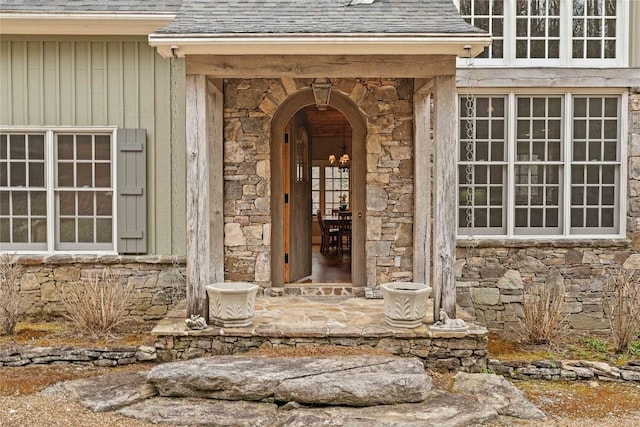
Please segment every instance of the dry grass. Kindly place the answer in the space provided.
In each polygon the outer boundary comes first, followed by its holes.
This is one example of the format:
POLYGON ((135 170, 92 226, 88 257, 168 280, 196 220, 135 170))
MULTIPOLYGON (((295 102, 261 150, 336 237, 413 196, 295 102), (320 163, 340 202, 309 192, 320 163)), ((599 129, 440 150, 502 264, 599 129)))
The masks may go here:
POLYGON ((609 307, 609 319, 615 352, 620 354, 628 350, 629 343, 637 339, 640 328, 640 275, 634 270, 616 270, 609 272, 609 294, 607 300, 609 307))
POLYGON ((46 321, 33 321, 23 320, 16 325, 15 336, 0 336, 0 347, 13 344, 17 345, 48 346, 66 347, 71 346, 79 347, 110 346, 118 346, 123 345, 128 346, 153 345, 155 341, 149 331, 155 326, 155 322, 135 322, 129 323, 113 330, 109 336, 94 336, 83 334, 78 334, 74 325, 64 318, 53 318, 46 321))
MULTIPOLYGON (((587 418, 604 420, 622 416, 637 415, 640 407, 640 385, 631 383, 609 383, 578 381, 574 382, 556 381, 520 381, 515 383, 536 405, 549 414, 573 419, 580 418, 587 418)), ((605 423, 600 425, 617 425, 605 423)))
POLYGON ((550 283, 533 285, 526 289, 524 294, 523 307, 524 316, 521 334, 525 342, 533 344, 548 343, 567 334, 568 330, 567 314, 564 305, 564 297, 565 289, 562 281, 555 281, 551 280, 550 283))
POLYGON ((87 280, 69 284, 58 291, 67 312, 63 315, 79 328, 79 332, 100 336, 106 336, 112 334, 115 329, 123 324, 131 321, 127 313, 132 304, 132 300, 134 289, 133 285, 126 285, 122 283, 120 276, 108 268, 99 273, 93 274, 87 280))
POLYGON ((21 308, 20 287, 19 279, 21 278, 23 269, 15 255, 0 255, 0 325, 7 335, 13 335, 19 318, 21 308))

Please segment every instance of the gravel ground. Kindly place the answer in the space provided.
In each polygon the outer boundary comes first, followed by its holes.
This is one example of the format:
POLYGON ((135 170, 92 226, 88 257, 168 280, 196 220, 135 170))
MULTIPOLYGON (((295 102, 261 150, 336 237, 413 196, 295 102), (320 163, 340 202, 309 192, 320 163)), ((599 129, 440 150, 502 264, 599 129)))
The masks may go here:
POLYGON ((24 396, 12 397, 0 396, 0 425, 4 427, 51 427, 55 426, 76 427, 88 427, 92 426, 101 427, 123 426, 130 427, 145 427, 157 425, 115 415, 111 413, 94 413, 63 397, 59 396, 37 394, 24 396))
MULTIPOLYGON (((62 392, 59 387, 47 387, 60 381, 105 374, 115 370, 106 368, 65 366, 0 368, 0 427, 51 427, 55 426, 84 427, 108 427, 113 426, 142 427, 158 425, 118 416, 112 413, 95 413, 80 406, 62 392)), ((534 402, 551 416, 545 421, 522 421, 504 417, 487 425, 491 427, 506 427, 517 426, 534 427, 640 427, 640 384, 626 384, 587 382, 568 383, 564 382, 533 381, 514 383, 524 390, 534 402)), ((451 374, 433 374, 434 385, 447 388, 451 374)), ((133 371, 141 369, 150 369, 150 365, 135 365, 130 367, 116 369, 120 371, 133 371)))

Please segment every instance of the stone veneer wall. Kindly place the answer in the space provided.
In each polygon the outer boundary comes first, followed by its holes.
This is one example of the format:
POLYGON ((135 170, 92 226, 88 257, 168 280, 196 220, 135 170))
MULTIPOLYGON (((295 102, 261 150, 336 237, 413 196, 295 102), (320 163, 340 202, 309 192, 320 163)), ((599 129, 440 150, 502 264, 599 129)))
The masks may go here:
POLYGON ((640 94, 629 95, 628 175, 627 190, 627 227, 628 239, 611 240, 533 241, 494 241, 488 240, 480 241, 472 256, 467 259, 466 248, 458 247, 456 268, 458 304, 476 317, 478 322, 492 329, 501 330, 516 329, 522 318, 522 305, 524 288, 536 283, 544 283, 550 280, 563 280, 566 289, 565 298, 572 328, 583 331, 609 331, 606 305, 603 300, 608 271, 614 269, 640 270, 640 94))
POLYGON ((250 333, 233 335, 227 331, 214 336, 201 334, 196 331, 189 335, 158 335, 156 339, 157 358, 159 362, 165 362, 190 359, 210 355, 221 355, 238 354, 262 348, 294 348, 317 347, 329 345, 349 347, 370 348, 387 351, 393 355, 417 357, 423 361, 425 367, 445 371, 481 372, 487 368, 487 342, 486 329, 481 328, 468 334, 462 333, 460 337, 456 337, 457 333, 443 333, 438 337, 398 337, 376 336, 374 332, 369 336, 351 336, 346 333, 331 337, 321 333, 316 336, 299 332, 292 336, 282 336, 274 337, 264 333, 257 335, 250 333))
POLYGON ((65 311, 58 292, 68 284, 85 280, 106 268, 110 268, 122 277, 127 284, 134 286, 134 293, 131 310, 127 313, 137 320, 155 320, 160 319, 181 300, 186 297, 186 287, 184 278, 186 273, 184 257, 164 256, 93 256, 53 255, 49 256, 18 256, 19 262, 24 268, 20 284, 21 301, 23 312, 29 314, 43 313, 57 315, 65 311))
MULTIPOLYGON (((271 287, 270 256, 271 235, 270 202, 270 126, 275 110, 292 94, 311 85, 312 79, 229 79, 224 81, 224 157, 225 279, 233 281, 250 281, 265 287, 271 287)), ((367 161, 367 234, 366 239, 368 287, 394 280, 410 280, 412 275, 413 171, 413 81, 409 79, 332 79, 333 92, 340 92, 353 101, 360 109, 367 122, 366 158, 353 161, 367 161)))

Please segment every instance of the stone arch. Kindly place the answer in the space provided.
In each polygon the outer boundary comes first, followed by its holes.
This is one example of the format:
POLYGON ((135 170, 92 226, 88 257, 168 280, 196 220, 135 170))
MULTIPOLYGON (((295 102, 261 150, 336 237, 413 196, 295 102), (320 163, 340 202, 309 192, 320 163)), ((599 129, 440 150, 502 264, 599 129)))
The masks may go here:
MULTIPOLYGON (((353 101, 347 96, 334 89, 331 93, 329 105, 339 111, 345 116, 352 128, 352 157, 359 160, 352 162, 353 207, 352 272, 352 283, 354 287, 366 287, 366 256, 365 252, 366 228, 366 147, 367 125, 365 115, 353 101)), ((277 287, 283 286, 285 282, 283 254, 284 250, 284 186, 282 161, 283 157, 283 144, 275 143, 282 139, 286 125, 296 112, 307 106, 316 104, 310 87, 294 92, 280 104, 272 116, 271 129, 271 245, 271 285, 277 287)))

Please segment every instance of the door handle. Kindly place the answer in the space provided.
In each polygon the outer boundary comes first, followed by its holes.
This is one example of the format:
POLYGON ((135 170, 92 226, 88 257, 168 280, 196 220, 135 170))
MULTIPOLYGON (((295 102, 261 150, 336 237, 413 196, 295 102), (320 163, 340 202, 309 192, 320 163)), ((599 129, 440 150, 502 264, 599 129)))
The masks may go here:
POLYGON ((362 218, 362 212, 359 212, 358 214, 358 218, 362 218))

